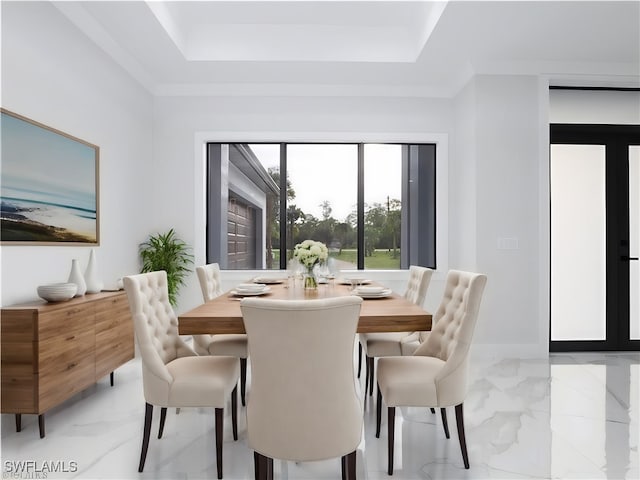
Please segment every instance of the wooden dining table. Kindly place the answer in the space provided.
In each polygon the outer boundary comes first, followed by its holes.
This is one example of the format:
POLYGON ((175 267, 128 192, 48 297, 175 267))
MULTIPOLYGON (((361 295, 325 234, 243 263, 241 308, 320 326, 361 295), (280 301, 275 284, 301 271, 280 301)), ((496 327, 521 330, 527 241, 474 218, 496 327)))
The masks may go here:
MULTIPOLYGON (((431 328, 432 315, 421 307, 412 303, 393 291, 390 295, 380 298, 367 298, 363 299, 357 333, 429 331, 431 328)), ((233 289, 178 316, 179 333, 184 335, 205 334, 222 334, 245 333, 240 304, 241 296, 235 294, 233 289)), ((294 286, 289 286, 286 278, 280 283, 268 285, 269 291, 259 298, 276 299, 305 300, 352 295, 352 287, 338 282, 318 285, 317 290, 305 290, 300 283, 294 286)))

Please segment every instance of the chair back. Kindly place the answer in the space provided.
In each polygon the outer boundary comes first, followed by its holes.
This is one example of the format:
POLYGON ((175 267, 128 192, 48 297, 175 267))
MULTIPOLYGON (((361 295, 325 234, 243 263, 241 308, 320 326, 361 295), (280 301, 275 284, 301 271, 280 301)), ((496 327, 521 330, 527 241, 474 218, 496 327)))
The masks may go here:
POLYGON ((354 296, 296 301, 247 298, 240 301, 248 343, 252 377, 252 386, 247 406, 248 447, 267 457, 298 461, 312 461, 339 457, 356 450, 361 440, 363 420, 362 408, 355 377, 353 357, 354 343, 362 299, 354 296))
POLYGON ((469 351, 476 324, 480 304, 487 279, 486 275, 455 270, 450 270, 447 275, 444 293, 439 307, 433 317, 433 329, 422 344, 414 352, 415 356, 425 356, 436 357, 446 363, 436 378, 439 392, 443 397, 440 401, 444 404, 456 404, 463 400, 466 393, 466 383, 469 351))
POLYGON ((416 305, 423 306, 428 288, 433 274, 433 270, 428 268, 414 265, 411 265, 409 269, 409 277, 406 290, 404 294, 404 297, 416 305))
POLYGON ((123 278, 124 287, 126 292, 133 320, 136 339, 142 361, 143 381, 146 401, 153 404, 163 404, 168 396, 168 388, 167 383, 171 383, 173 379, 165 365, 178 357, 195 355, 192 349, 178 336, 178 321, 169 301, 167 277, 165 270, 147 273, 129 276, 123 278))
POLYGON ((214 263, 196 267, 196 272, 205 302, 213 299, 219 296, 223 293, 221 285, 220 271, 218 263, 214 263))

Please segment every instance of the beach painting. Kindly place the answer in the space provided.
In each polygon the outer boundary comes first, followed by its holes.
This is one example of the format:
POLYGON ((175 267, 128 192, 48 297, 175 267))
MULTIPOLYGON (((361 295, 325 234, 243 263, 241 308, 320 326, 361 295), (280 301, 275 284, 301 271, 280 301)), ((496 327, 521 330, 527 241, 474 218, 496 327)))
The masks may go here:
POLYGON ((1 135, 0 184, 0 211, 1 217, 0 240, 2 244, 53 244, 58 245, 99 244, 98 185, 99 147, 6 110, 2 108, 0 128, 1 135))

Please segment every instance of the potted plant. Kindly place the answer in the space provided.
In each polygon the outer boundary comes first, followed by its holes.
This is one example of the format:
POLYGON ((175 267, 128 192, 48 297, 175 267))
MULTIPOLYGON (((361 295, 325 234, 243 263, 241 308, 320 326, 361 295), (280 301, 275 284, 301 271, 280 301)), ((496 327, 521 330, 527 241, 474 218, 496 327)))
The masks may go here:
POLYGON ((190 252, 190 246, 176 236, 173 228, 164 234, 158 233, 150 236, 146 242, 139 244, 139 253, 142 260, 142 266, 141 273, 163 270, 167 272, 168 291, 169 301, 172 306, 176 306, 178 292, 181 286, 185 285, 185 278, 191 270, 189 267, 193 262, 193 256, 190 252))

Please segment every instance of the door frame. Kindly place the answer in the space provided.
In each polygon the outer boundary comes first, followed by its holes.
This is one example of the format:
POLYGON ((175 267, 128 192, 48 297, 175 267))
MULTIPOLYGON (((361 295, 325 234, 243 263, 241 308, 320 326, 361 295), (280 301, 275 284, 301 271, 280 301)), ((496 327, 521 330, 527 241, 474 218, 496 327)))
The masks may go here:
MULTIPOLYGON (((629 145, 640 145, 640 125, 570 124, 550 124, 550 149, 552 144, 605 145, 605 168, 606 248, 605 252, 606 266, 606 340, 551 340, 551 302, 549 314, 549 352, 587 351, 613 351, 640 350, 640 340, 630 340, 629 306, 630 292, 629 268, 624 268, 629 262, 623 263, 622 257, 629 258, 629 230, 628 149, 629 145), (626 238, 626 246, 620 243, 626 238)), ((550 299, 553 294, 550 277, 550 299)), ((553 208, 550 200, 549 209, 553 208)))

